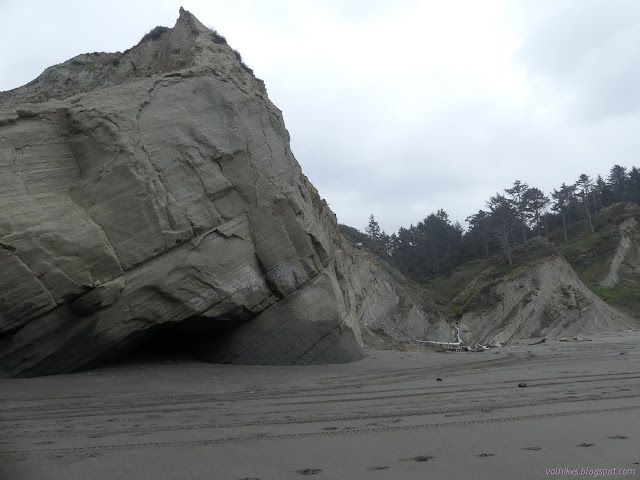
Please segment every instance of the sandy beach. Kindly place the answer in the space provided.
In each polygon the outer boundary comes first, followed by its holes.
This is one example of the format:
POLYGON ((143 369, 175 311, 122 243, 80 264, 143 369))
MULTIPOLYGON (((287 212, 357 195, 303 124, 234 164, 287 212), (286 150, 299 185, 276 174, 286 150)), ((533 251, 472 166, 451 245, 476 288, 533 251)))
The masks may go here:
POLYGON ((541 344, 498 348, 479 353, 432 353, 373 351, 363 360, 352 364, 297 367, 244 366, 208 364, 174 358, 117 365, 75 374, 29 379, 0 379, 0 478, 21 480, 154 479, 373 479, 545 478, 550 476, 640 478, 640 331, 590 337, 590 341, 547 341, 541 344))

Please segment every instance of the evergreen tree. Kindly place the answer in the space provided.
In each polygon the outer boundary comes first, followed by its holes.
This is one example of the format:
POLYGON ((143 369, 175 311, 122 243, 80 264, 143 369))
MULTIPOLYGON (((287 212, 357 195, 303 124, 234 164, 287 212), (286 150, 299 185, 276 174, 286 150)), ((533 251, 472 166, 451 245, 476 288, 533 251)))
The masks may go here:
POLYGON ((608 185, 599 174, 596 179, 593 191, 594 203, 596 210, 601 209, 613 203, 614 203, 613 197, 613 193, 608 185))
POLYGON ((379 246, 386 255, 391 255, 392 251, 392 243, 391 238, 383 229, 382 231, 378 242, 379 246))
POLYGON ((490 259, 490 239, 492 234, 491 219, 488 213, 480 209, 477 214, 467 217, 466 221, 469 223, 470 227, 468 231, 465 235, 465 239, 472 245, 478 240, 481 242, 483 255, 486 259, 490 259))
POLYGON ((541 234, 541 222, 540 220, 543 212, 550 203, 550 199, 538 188, 533 187, 526 190, 522 199, 522 210, 526 219, 531 222, 531 228, 536 227, 539 237, 541 234))
POLYGON ((568 244, 568 237, 567 226, 570 222, 570 210, 574 195, 575 190, 575 186, 568 186, 563 183, 560 190, 553 190, 552 197, 555 201, 552 207, 553 210, 558 212, 561 218, 565 243, 568 244))
POLYGON ((424 243, 424 251, 428 253, 428 260, 429 270, 424 274, 433 273, 437 274, 450 269, 453 265, 453 257, 459 245, 461 237, 461 232, 452 225, 446 212, 442 208, 434 214, 432 213, 419 224, 418 228, 421 233, 421 239, 424 243))
POLYGON ((413 225, 408 229, 401 227, 399 230, 393 246, 393 260, 402 272, 414 278, 418 278, 418 274, 416 260, 417 255, 415 238, 414 237, 415 229, 413 225))
POLYGON ((365 227, 365 232, 371 241, 375 245, 379 245, 381 240, 382 235, 380 227, 378 223, 375 219, 372 213, 369 218, 369 222, 366 228, 365 227))
POLYGON ((631 170, 629 174, 629 178, 627 186, 627 191, 628 199, 632 202, 634 202, 640 205, 640 170, 634 166, 631 170))
POLYGON ((604 207, 618 201, 628 200, 640 204, 640 170, 634 166, 629 172, 623 167, 614 164, 605 181, 599 174, 594 182, 585 173, 572 185, 563 184, 558 190, 553 190, 549 198, 539 189, 517 180, 512 187, 504 190, 506 195, 496 194, 486 202, 487 210, 480 210, 466 219, 470 227, 466 232, 458 222, 452 224, 446 211, 441 209, 430 214, 417 224, 389 235, 381 229, 373 214, 369 218, 365 233, 340 225, 341 231, 356 241, 367 246, 375 252, 392 260, 402 272, 420 281, 445 273, 466 261, 481 258, 489 259, 494 254, 501 253, 507 263, 513 264, 512 252, 520 240, 526 243, 528 234, 534 230, 541 236, 543 229, 548 238, 550 227, 562 228, 565 244, 569 241, 572 225, 579 223, 584 233, 587 223, 595 238, 593 218, 604 207), (548 210, 549 205, 553 213, 548 210))
POLYGON ((491 211, 491 215, 495 222, 503 256, 507 259, 509 265, 513 265, 512 258, 512 251, 515 245, 515 240, 512 242, 511 238, 518 215, 516 210, 510 200, 499 194, 497 194, 487 202, 487 206, 491 211))
POLYGON ((591 219, 591 210, 590 203, 589 199, 593 184, 589 176, 585 174, 581 174, 576 184, 576 189, 587 217, 588 223, 590 227, 592 235, 595 239, 595 234, 592 220, 591 219))
POLYGON ((516 180, 512 188, 504 190, 509 195, 511 203, 517 213, 517 216, 520 221, 520 226, 522 233, 524 243, 527 244, 527 229, 525 207, 524 201, 525 195, 529 187, 526 183, 522 183, 520 180, 516 180))
POLYGON ((628 179, 628 175, 626 171, 626 168, 616 164, 611 169, 607 181, 608 185, 614 193, 616 193, 622 197, 625 191, 627 185, 628 179))

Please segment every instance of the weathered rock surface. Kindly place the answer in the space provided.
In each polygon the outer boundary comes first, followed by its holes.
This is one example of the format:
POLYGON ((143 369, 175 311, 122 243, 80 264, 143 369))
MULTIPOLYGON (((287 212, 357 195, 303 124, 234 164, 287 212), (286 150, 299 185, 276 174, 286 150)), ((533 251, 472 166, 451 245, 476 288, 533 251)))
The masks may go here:
POLYGON ((351 249, 339 235, 335 217, 302 173, 291 151, 281 112, 269 101, 263 83, 244 67, 228 45, 214 41, 213 33, 183 9, 175 26, 155 39, 148 38, 126 53, 84 55, 46 70, 38 79, 16 90, 0 93, 0 352, 0 365, 15 377, 74 371, 118 354, 161 326, 190 336, 195 354, 212 360, 246 363, 307 363, 351 361, 360 358, 364 341, 386 335, 450 340, 450 328, 441 316, 419 305, 392 274, 351 249))
MULTIPOLYGON (((620 240, 605 277, 600 283, 600 286, 606 288, 612 288, 627 280, 640 277, 640 227, 634 217, 630 217, 621 222, 619 226, 620 240)), ((632 287, 637 287, 637 283, 632 287)))
POLYGON ((515 276, 482 287, 473 304, 462 316, 460 323, 463 330, 463 339, 466 344, 491 344, 496 342, 508 345, 523 339, 539 337, 553 338, 583 336, 591 333, 624 330, 637 326, 629 317, 608 305, 584 285, 564 258, 556 255, 533 263, 515 276))

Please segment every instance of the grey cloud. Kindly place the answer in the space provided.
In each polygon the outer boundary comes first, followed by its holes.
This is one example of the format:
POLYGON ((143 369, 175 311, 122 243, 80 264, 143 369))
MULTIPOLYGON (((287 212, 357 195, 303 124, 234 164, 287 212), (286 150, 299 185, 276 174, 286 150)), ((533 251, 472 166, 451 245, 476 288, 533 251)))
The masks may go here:
POLYGON ((530 17, 532 21, 526 28, 524 34, 523 45, 520 53, 524 61, 535 70, 554 75, 572 75, 579 66, 583 58, 592 50, 600 47, 605 44, 621 29, 634 23, 640 6, 635 0, 624 0, 613 2, 574 0, 566 0, 561 2, 542 2, 520 3, 521 10, 518 14, 530 17))
MULTIPOLYGON (((575 181, 581 173, 605 175, 613 163, 632 165, 632 153, 640 147, 640 141, 628 136, 629 123, 612 124, 608 130, 585 126, 549 125, 535 119, 530 111, 505 111, 484 102, 464 104, 438 114, 436 118, 418 122, 412 129, 394 130, 393 125, 388 125, 390 133, 385 142, 380 144, 377 154, 367 157, 368 165, 351 162, 349 156, 342 156, 341 151, 357 155, 363 137, 349 137, 349 130, 338 143, 318 152, 324 160, 318 160, 312 151, 301 160, 304 169, 337 213, 341 222, 361 228, 370 213, 374 213, 383 228, 390 232, 416 223, 439 208, 445 209, 453 220, 464 222, 466 217, 485 207, 485 201, 495 193, 509 187, 517 178, 548 193, 562 183, 575 181), (479 131, 481 140, 474 138, 479 131)), ((340 137, 339 124, 329 136, 340 137)))
POLYGON ((628 114, 640 110, 640 86, 637 80, 640 76, 640 52, 637 47, 640 43, 640 21, 634 30, 626 32, 608 46, 610 48, 602 48, 591 58, 589 64, 582 69, 581 76, 584 80, 581 98, 584 103, 582 111, 591 119, 596 119, 604 117, 628 114))
POLYGON ((576 120, 595 121, 611 116, 628 114, 640 109, 640 91, 635 80, 640 72, 640 53, 637 48, 640 38, 640 3, 634 0, 624 0, 613 2, 589 2, 577 0, 550 3, 536 2, 519 13, 537 16, 526 32, 518 57, 526 66, 530 74, 544 77, 558 94, 573 97, 569 105, 576 120))
MULTIPOLYGON (((465 68, 462 75, 430 64, 420 55, 435 50, 446 53, 447 43, 399 44, 374 60, 356 48, 379 48, 377 41, 393 42, 406 20, 405 13, 421 2, 413 0, 395 2, 354 0, 305 3, 301 0, 276 0, 270 3, 219 0, 213 8, 210 2, 186 0, 184 6, 225 35, 265 81, 271 99, 284 113, 293 151, 306 174, 344 223, 363 229, 372 212, 388 233, 421 220, 441 207, 459 222, 483 207, 486 199, 519 179, 545 191, 576 180, 580 173, 605 175, 614 162, 629 167, 636 163, 640 144, 640 96, 635 84, 640 72, 640 4, 636 0, 598 1, 580 0, 513 2, 502 20, 520 46, 516 59, 500 59, 491 67, 504 70, 475 72, 465 68), (342 41, 326 42, 326 37, 302 34, 301 25, 330 34, 332 25, 344 32, 373 32, 367 26, 389 17, 389 29, 381 38, 351 46, 342 41), (522 70, 525 78, 509 92, 486 91, 482 84, 522 70), (330 25, 307 24, 309 9, 330 25), (361 64, 360 76, 344 67, 361 64), (404 54, 415 48, 409 69, 404 54), (260 43, 263 34, 278 46, 260 43)), ((104 4, 68 0, 63 8, 43 0, 33 0, 38 10, 23 7, 26 2, 3 2, 0 6, 4 29, 0 30, 0 90, 11 80, 13 86, 33 80, 45 67, 83 52, 125 50, 155 25, 174 25, 179 1, 129 2, 117 0, 104 4), (25 22, 32 29, 29 36, 23 35, 25 22)), ((456 57, 452 64, 470 60, 456 57)))
POLYGON ((372 19, 391 15, 400 10, 406 9, 416 4, 420 0, 409 0, 390 2, 387 0, 351 0, 347 1, 341 0, 324 0, 322 3, 324 8, 328 8, 330 11, 351 22, 360 22, 372 19))

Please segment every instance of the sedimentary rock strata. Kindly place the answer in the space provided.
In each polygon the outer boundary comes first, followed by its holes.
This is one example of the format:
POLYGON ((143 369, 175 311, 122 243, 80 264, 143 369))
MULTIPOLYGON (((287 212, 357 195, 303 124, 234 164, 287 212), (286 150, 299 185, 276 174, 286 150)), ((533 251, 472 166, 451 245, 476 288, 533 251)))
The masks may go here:
POLYGON ((583 284, 564 257, 555 255, 538 261, 524 268, 514 276, 496 283, 483 286, 476 295, 475 300, 460 320, 463 331, 463 338, 466 344, 490 344, 495 342, 506 344, 534 337, 545 337, 554 338, 583 336, 598 332, 618 331, 634 327, 634 322, 626 315, 609 306, 583 284))
POLYGON ((232 49, 183 9, 175 26, 121 54, 86 54, 50 68, 28 85, 0 95, 0 364, 14 376, 35 375, 74 371, 118 354, 161 327, 189 337, 195 354, 211 360, 252 363, 310 363, 350 361, 362 357, 363 332, 388 330, 385 316, 410 311, 411 325, 392 327, 405 336, 446 333, 448 328, 440 315, 427 313, 392 275, 349 247, 339 235, 335 218, 303 174, 289 147, 289 137, 280 112, 269 100, 263 83, 242 64, 232 49))

